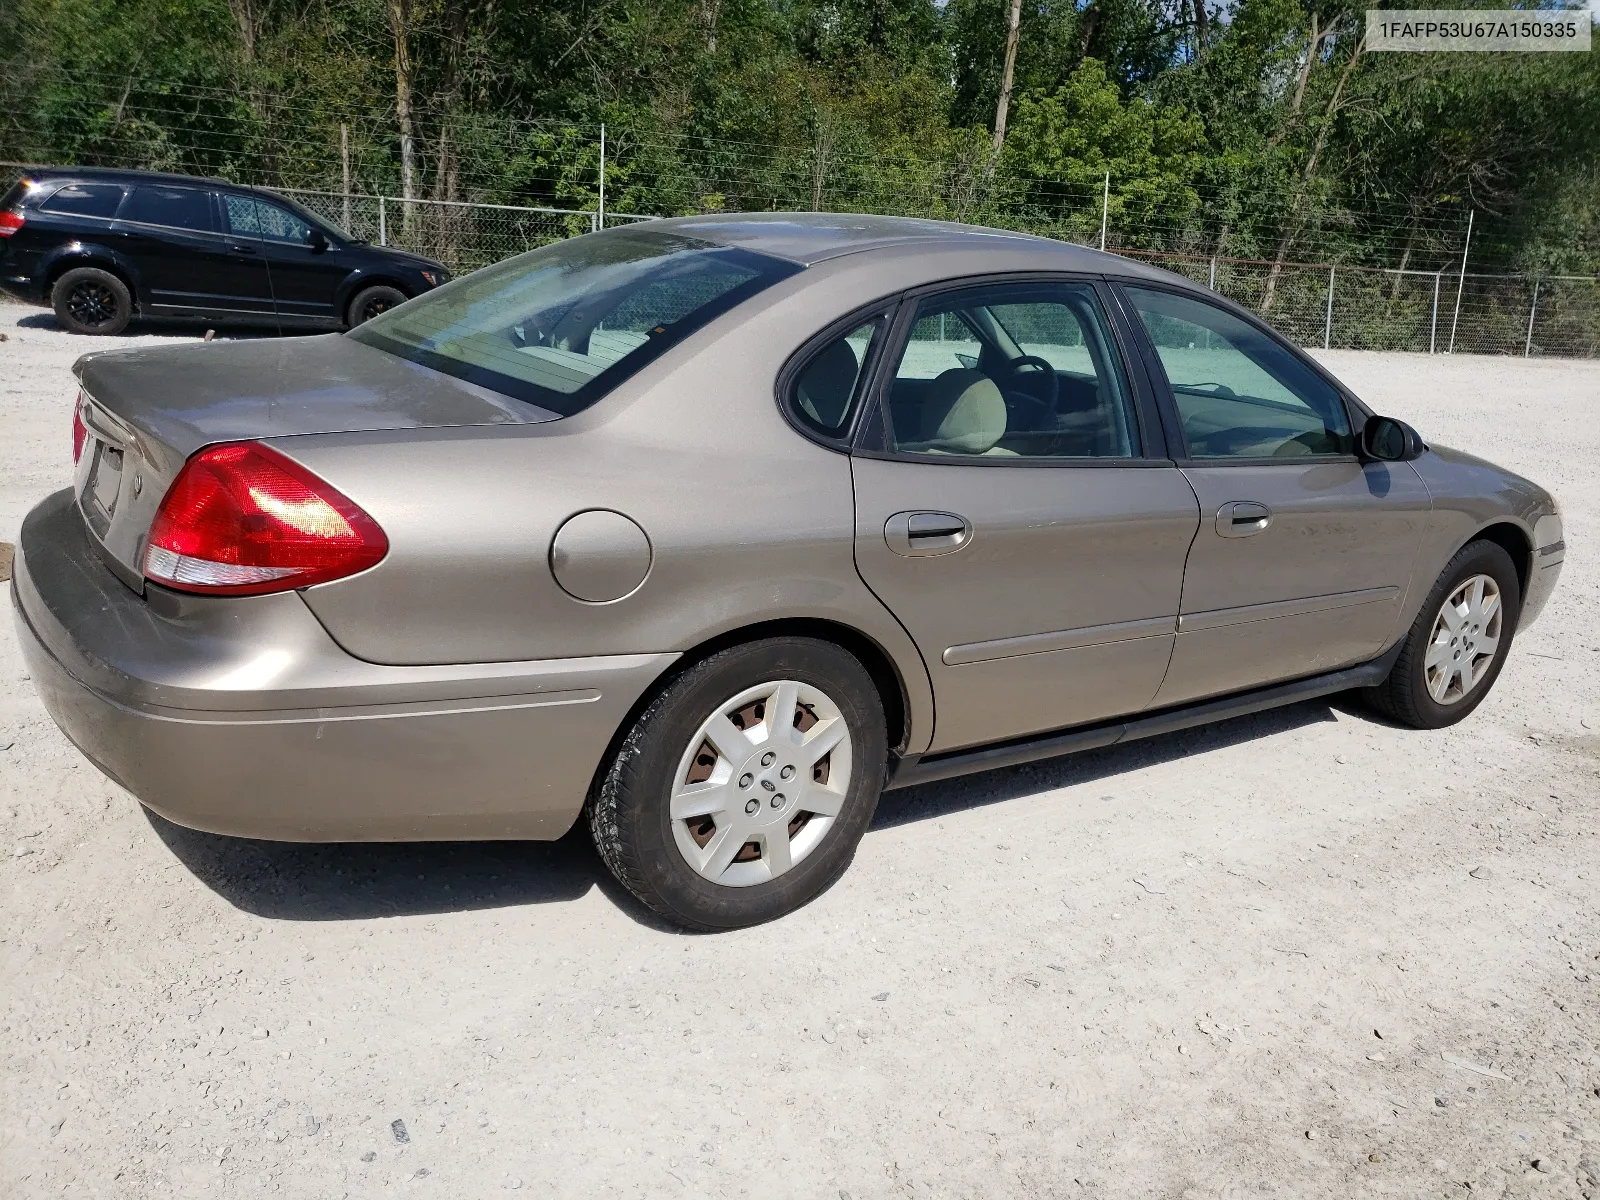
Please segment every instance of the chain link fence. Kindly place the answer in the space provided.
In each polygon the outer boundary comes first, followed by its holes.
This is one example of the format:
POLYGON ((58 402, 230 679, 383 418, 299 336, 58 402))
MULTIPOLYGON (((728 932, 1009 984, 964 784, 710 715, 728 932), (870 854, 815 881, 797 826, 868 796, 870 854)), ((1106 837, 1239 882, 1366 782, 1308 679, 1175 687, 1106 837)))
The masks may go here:
POLYGON ((578 210, 430 200, 281 188, 275 191, 358 238, 376 245, 393 246, 435 259, 459 275, 543 245, 612 225, 654 219, 641 215, 578 210))
POLYGON ((1587 276, 1534 277, 1441 271, 1430 272, 1317 264, 1273 263, 1128 250, 1121 252, 1188 277, 1257 312, 1300 345, 1314 347, 1496 355, 1600 357, 1600 279, 1587 276))
MULTIPOLYGON (((1498 275, 1456 270, 1423 271, 1333 264, 1280 263, 1143 248, 1118 248, 1115 225, 1109 231, 1108 248, 1188 277, 1257 312, 1299 344, 1314 347, 1527 356, 1600 357, 1600 277, 1498 275)), ((438 260, 459 275, 542 245, 611 225, 656 219, 633 213, 404 198, 280 187, 277 191, 354 236, 378 245, 394 246, 438 260)), ((1105 213, 1084 209, 1073 221, 1012 224, 1013 228, 1093 245, 1108 234, 1100 226, 1105 213)), ((0 163, 0 168, 23 168, 23 163, 0 163)))

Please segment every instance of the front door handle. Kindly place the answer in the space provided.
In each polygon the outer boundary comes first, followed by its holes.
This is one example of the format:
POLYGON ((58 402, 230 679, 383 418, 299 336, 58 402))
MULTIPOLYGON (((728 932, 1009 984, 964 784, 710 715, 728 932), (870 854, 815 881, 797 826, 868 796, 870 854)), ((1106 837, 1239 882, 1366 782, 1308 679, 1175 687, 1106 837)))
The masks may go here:
POLYGON ((1220 536, 1234 538, 1251 536, 1265 531, 1271 523, 1272 512, 1266 505, 1255 502, 1228 502, 1217 510, 1215 521, 1216 531, 1220 536))
POLYGON ((243 244, 230 244, 229 249, 238 253, 253 255, 258 254, 258 249, 254 246, 243 244))
POLYGON ((960 515, 938 511, 912 511, 894 514, 885 522, 884 533, 886 544, 895 553, 907 556, 931 556, 960 550, 971 538, 972 524, 960 515))

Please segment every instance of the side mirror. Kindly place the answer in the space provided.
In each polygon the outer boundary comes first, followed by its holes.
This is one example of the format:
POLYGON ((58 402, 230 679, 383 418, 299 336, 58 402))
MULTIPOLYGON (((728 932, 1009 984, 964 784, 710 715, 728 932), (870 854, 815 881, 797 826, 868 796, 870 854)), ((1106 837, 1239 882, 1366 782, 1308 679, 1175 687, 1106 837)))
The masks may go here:
POLYGON ((1406 423, 1393 418, 1375 416, 1367 420, 1361 432, 1361 446, 1364 457, 1373 460, 1390 462, 1407 461, 1418 458, 1427 448, 1417 431, 1406 423))
POLYGON ((308 235, 307 242, 314 253, 324 253, 329 247, 329 241, 320 229, 312 228, 308 235))

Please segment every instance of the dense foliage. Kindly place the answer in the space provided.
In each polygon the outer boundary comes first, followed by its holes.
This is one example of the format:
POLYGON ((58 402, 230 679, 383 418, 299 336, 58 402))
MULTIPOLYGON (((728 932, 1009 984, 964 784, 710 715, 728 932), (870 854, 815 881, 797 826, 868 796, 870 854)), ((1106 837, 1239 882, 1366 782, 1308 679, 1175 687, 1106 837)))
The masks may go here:
POLYGON ((1010 0, 13 0, 0 11, 0 159, 140 164, 294 186, 340 188, 343 125, 356 191, 589 208, 595 201, 601 122, 608 128, 608 205, 639 213, 788 208, 913 212, 1097 237, 1106 173, 1111 243, 1249 258, 1437 268, 1459 255, 1469 208, 1476 210, 1473 261, 1486 269, 1589 273, 1600 264, 1600 54, 1368 54, 1361 43, 1362 11, 1343 0, 1022 0, 1006 135, 997 153, 993 133, 1004 68, 1010 0))

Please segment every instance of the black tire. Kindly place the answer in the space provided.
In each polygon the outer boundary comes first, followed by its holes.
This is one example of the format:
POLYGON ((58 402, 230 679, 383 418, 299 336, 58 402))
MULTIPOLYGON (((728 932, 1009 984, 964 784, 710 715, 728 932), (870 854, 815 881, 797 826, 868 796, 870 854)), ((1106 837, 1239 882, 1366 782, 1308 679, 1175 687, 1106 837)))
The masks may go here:
POLYGON ((347 324, 352 328, 406 301, 408 297, 400 289, 386 285, 375 285, 359 291, 351 300, 347 313, 347 324))
POLYGON ((132 296, 126 284, 114 274, 98 268, 80 267, 66 271, 52 286, 51 303, 57 318, 67 330, 78 334, 108 336, 119 334, 126 328, 133 314, 132 296))
POLYGON ((1520 614, 1521 593, 1515 565, 1506 550, 1494 542, 1479 540, 1468 544, 1448 562, 1408 631, 1399 656, 1387 678, 1378 686, 1360 691, 1367 705, 1395 722, 1417 729, 1438 729, 1457 723, 1469 715, 1491 691, 1508 654, 1520 614), (1502 609, 1499 641, 1488 667, 1472 689, 1452 703, 1440 704, 1430 693, 1426 681, 1425 658, 1438 616, 1448 597, 1474 575, 1487 575, 1499 587, 1502 609))
POLYGON ((695 931, 716 932, 757 924, 783 916, 813 899, 843 874, 872 819, 884 779, 887 752, 885 719, 880 698, 867 670, 854 656, 832 643, 804 637, 782 637, 744 644, 717 653, 674 678, 639 714, 597 780, 587 806, 590 829, 600 855, 616 878, 651 910, 672 923, 695 931), (677 843, 668 805, 675 774, 701 724, 741 691, 784 678, 818 688, 836 704, 851 738, 852 771, 839 812, 814 848, 782 875, 747 886, 726 886, 705 877, 691 867, 677 843))

